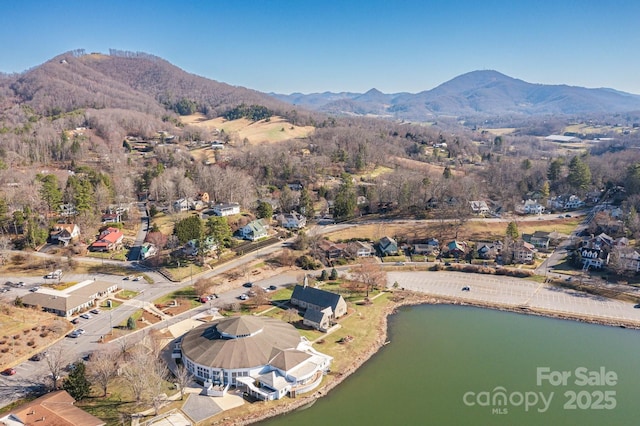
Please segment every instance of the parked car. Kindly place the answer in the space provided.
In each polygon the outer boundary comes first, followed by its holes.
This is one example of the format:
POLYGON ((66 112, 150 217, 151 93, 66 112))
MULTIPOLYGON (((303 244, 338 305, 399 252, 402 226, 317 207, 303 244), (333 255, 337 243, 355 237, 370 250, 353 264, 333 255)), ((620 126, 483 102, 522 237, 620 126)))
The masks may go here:
POLYGON ((278 290, 277 289, 277 287, 275 285, 271 285, 267 288, 272 291, 278 290))
POLYGON ((247 282, 242 285, 246 288, 250 288, 253 287, 253 283, 251 282, 247 282))
POLYGON ((462 291, 470 291, 470 287, 466 286, 464 286, 463 288, 462 286, 462 291))
POLYGON ((46 357, 48 355, 46 351, 38 353, 37 353, 30 357, 29 360, 34 361, 40 361, 46 357))
POLYGON ((569 214, 566 214, 565 216, 566 218, 570 218, 573 217, 569 214))
POLYGON ((123 278, 125 280, 134 280, 135 276, 134 275, 130 275, 123 278))
POLYGON ((28 291, 32 292, 36 292, 41 288, 37 286, 33 287, 28 291))
POLYGON ((135 276, 133 279, 133 281, 139 281, 144 277, 140 276, 135 276))
POLYGON ((71 323, 74 324, 78 324, 80 322, 79 318, 73 318, 75 319, 71 320, 71 323))
POLYGON ((634 306, 635 309, 640 309, 640 304, 637 304, 635 305, 634 306))
POLYGON ((3 375, 8 376, 14 375, 16 374, 16 370, 13 368, 8 368, 2 371, 2 373, 3 375))
POLYGON ((243 293, 244 294, 241 294, 238 298, 241 300, 248 300, 249 296, 248 295, 243 293))
POLYGON ((96 308, 97 309, 94 309, 90 310, 90 313, 95 314, 96 314, 96 315, 100 313, 100 310, 96 308))
POLYGON ((91 319, 92 317, 93 316, 89 313, 83 313, 85 314, 81 314, 80 317, 86 319, 91 319))

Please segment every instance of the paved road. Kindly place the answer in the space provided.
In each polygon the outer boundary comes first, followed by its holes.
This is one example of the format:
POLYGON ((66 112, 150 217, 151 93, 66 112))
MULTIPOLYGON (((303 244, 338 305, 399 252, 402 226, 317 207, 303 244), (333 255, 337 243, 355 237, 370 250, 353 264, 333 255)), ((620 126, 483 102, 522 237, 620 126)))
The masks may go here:
POLYGON ((608 299, 603 297, 590 295, 568 289, 561 289, 527 280, 508 277, 451 272, 388 272, 388 285, 391 286, 397 281, 400 287, 438 297, 446 297, 473 303, 495 303, 516 308, 529 308, 573 316, 586 316, 606 321, 634 322, 640 326, 640 309, 634 309, 632 303, 608 299), (469 286, 470 291, 461 291, 464 286, 469 286))

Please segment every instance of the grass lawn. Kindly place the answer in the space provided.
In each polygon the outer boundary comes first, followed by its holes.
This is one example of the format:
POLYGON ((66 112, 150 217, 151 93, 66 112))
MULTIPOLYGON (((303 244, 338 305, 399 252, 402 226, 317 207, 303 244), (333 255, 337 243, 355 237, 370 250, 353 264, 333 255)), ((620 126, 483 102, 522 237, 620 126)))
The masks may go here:
POLYGON ((163 270, 170 276, 172 280, 177 281, 181 281, 184 279, 191 277, 207 270, 207 268, 193 264, 187 264, 186 266, 174 267, 164 267, 163 270))
POLYGON ((399 256, 386 256, 381 258, 382 262, 385 263, 401 262, 405 262, 406 260, 406 256, 402 255, 397 255, 399 256))
POLYGON ((109 310, 114 309, 122 305, 122 302, 115 299, 109 299, 107 300, 111 302, 111 306, 110 308, 107 304, 107 301, 102 302, 100 306, 101 309, 109 310))
POLYGON ((122 290, 116 294, 116 298, 117 297, 121 299, 130 299, 136 297, 139 293, 139 292, 131 290, 122 290))
POLYGON ((78 282, 74 281, 70 282, 65 282, 50 284, 46 284, 46 283, 41 286, 46 287, 48 287, 56 290, 61 291, 73 286, 74 285, 78 284, 78 282))
POLYGON ((175 299, 188 299, 192 301, 192 307, 196 307, 202 304, 196 299, 197 295, 193 287, 191 286, 187 286, 155 300, 154 300, 153 304, 164 305, 175 299))
POLYGON ((86 253, 86 257, 96 258, 101 259, 115 260, 126 261, 127 259, 128 250, 120 250, 115 252, 90 252, 90 251, 86 253))

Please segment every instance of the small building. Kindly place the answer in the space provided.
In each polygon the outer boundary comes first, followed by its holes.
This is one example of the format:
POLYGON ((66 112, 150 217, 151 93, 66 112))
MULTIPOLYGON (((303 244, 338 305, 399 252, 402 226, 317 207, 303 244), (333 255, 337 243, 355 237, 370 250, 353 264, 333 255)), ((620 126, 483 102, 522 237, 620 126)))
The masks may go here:
POLYGON ((381 256, 391 256, 398 255, 399 250, 398 249, 398 244, 394 239, 390 237, 384 236, 379 240, 378 245, 378 249, 381 256))
POLYGON ((447 244, 447 252, 449 257, 459 258, 465 256, 467 249, 467 244, 461 241, 453 240, 447 244))
POLYGON ((100 251, 104 252, 113 251, 119 249, 121 245, 124 238, 124 234, 117 228, 109 227, 102 231, 96 241, 89 246, 89 251, 100 251))
POLYGON ((487 260, 494 259, 502 253, 503 243, 500 241, 495 241, 493 242, 486 242, 477 244, 477 249, 478 257, 482 259, 487 260))
POLYGON ((335 243, 329 240, 324 239, 319 242, 317 246, 317 250, 324 254, 326 259, 335 259, 345 257, 346 252, 347 248, 347 244, 343 243, 335 243))
POLYGON ((36 399, 21 405, 13 409, 4 415, 0 415, 0 425, 15 426, 29 425, 50 426, 104 426, 106 423, 102 420, 75 406, 75 399, 68 393, 64 390, 60 390, 48 393, 36 399))
POLYGON ((569 136, 553 134, 544 138, 545 140, 554 142, 567 143, 576 143, 581 142, 581 139, 573 136, 569 136))
POLYGON ((347 250, 349 254, 353 257, 370 257, 374 255, 375 251, 373 246, 370 242, 360 241, 354 241, 347 244, 347 250))
POLYGON ((337 319, 347 313, 347 304, 343 297, 339 294, 307 286, 296 285, 292 294, 290 301, 291 304, 300 308, 309 310, 322 311, 327 308, 331 308, 331 319, 337 319))
POLYGON ((212 206, 213 212, 218 216, 228 216, 240 213, 240 205, 237 203, 218 203, 212 206))
POLYGON ((478 201, 470 201, 470 206, 472 213, 478 215, 485 214, 489 213, 490 210, 486 202, 481 200, 476 200, 478 201))
POLYGON ((239 231, 240 237, 246 240, 254 241, 268 236, 267 227, 262 220, 255 220, 242 227, 239 231))
POLYGON ((140 254, 140 258, 143 260, 153 256, 157 254, 158 250, 156 246, 154 244, 147 242, 145 242, 141 247, 140 254))
POLYGON ((304 228, 306 225, 307 220, 306 217, 294 211, 293 212, 280 214, 275 218, 281 226, 287 229, 291 229, 298 230, 304 228))
POLYGON ((80 228, 75 224, 55 224, 50 233, 50 239, 52 243, 62 244, 66 246, 72 241, 76 239, 80 236, 80 228))

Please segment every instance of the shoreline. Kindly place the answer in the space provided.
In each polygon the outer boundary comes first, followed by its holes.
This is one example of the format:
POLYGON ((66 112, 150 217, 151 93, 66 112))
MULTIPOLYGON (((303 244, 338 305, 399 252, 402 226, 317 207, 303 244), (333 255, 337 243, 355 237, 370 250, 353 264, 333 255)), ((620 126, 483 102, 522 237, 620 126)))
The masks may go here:
POLYGON ((640 330, 640 323, 617 321, 608 321, 603 319, 577 315, 571 315, 555 311, 547 311, 503 305, 498 303, 478 303, 462 302, 458 300, 430 296, 415 292, 396 290, 391 294, 399 294, 399 299, 394 301, 383 312, 379 321, 375 326, 379 331, 378 335, 369 348, 359 356, 342 372, 337 374, 333 380, 314 391, 310 394, 299 397, 287 404, 281 406, 270 408, 260 413, 250 415, 244 418, 227 417, 210 424, 215 425, 240 425, 244 426, 253 424, 295 411, 306 406, 310 406, 320 398, 326 395, 362 366, 384 346, 388 343, 387 339, 388 331, 388 316, 395 314, 399 308, 406 306, 433 305, 444 305, 469 306, 500 311, 558 319, 576 321, 589 324, 640 330))

